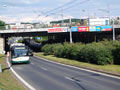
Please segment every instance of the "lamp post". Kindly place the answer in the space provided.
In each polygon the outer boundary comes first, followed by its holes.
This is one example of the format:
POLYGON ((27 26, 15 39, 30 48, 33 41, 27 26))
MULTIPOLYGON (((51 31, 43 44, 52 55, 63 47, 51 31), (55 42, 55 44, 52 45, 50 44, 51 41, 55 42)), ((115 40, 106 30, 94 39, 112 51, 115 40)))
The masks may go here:
POLYGON ((113 25, 113 42, 115 39, 115 33, 114 22, 114 18, 112 21, 113 21, 112 25, 113 23, 112 27, 113 25))
POLYGON ((72 30, 71 32, 72 22, 70 17, 69 21, 69 25, 70 37, 70 43, 72 43, 72 30))

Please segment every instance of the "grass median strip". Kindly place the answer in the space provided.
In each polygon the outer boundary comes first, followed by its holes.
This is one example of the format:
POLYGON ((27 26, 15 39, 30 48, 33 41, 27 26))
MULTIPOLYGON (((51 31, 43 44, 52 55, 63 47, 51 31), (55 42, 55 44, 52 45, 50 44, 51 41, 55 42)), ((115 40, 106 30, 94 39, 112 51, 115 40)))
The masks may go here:
POLYGON ((2 71, 4 72, 0 73, 0 90, 26 90, 16 79, 12 76, 9 70, 11 69, 7 66, 6 62, 5 57, 4 55, 0 55, 0 64, 2 64, 2 71))
POLYGON ((35 53, 36 56, 39 56, 46 59, 54 61, 65 64, 74 66, 79 67, 81 67, 94 70, 108 73, 115 74, 120 76, 120 65, 96 65, 87 63, 81 62, 74 60, 73 60, 62 58, 55 57, 54 55, 49 55, 45 56, 44 53, 35 53))

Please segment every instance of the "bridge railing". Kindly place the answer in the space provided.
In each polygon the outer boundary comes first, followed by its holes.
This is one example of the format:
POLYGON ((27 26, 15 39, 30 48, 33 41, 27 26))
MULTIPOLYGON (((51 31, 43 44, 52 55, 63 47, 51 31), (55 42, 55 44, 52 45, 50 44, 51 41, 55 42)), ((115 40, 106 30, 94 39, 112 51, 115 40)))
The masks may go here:
POLYGON ((116 28, 120 28, 120 25, 113 25, 112 27, 116 28))
MULTIPOLYGON (((23 32, 21 33, 30 32, 48 32, 49 34, 49 31, 53 31, 52 32, 56 30, 57 28, 57 32, 61 32, 59 31, 64 32, 69 32, 68 27, 56 27, 52 28, 46 28, 32 29, 24 29, 10 30, 0 30, 0 33, 19 33, 23 32)), ((120 25, 110 25, 115 28, 120 28, 120 25)), ((86 26, 85 25, 85 27, 86 27, 86 26)), ((87 27, 88 27, 88 26, 87 25, 87 27)))
POLYGON ((0 33, 13 33, 26 32, 37 32, 48 31, 48 29, 46 28, 40 28, 38 29, 23 29, 11 30, 1 30, 0 33))

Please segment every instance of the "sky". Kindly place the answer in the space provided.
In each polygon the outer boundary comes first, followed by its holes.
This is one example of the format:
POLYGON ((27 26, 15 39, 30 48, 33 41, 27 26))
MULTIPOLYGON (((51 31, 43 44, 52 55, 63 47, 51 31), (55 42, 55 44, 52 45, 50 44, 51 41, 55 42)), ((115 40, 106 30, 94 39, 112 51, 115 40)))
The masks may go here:
POLYGON ((6 22, 7 23, 11 23, 28 22, 35 22, 46 23, 50 21, 57 20, 72 18, 79 18, 96 17, 111 17, 120 16, 120 0, 0 0, 0 20, 2 20, 6 22), (63 18, 62 16, 63 14, 63 18))

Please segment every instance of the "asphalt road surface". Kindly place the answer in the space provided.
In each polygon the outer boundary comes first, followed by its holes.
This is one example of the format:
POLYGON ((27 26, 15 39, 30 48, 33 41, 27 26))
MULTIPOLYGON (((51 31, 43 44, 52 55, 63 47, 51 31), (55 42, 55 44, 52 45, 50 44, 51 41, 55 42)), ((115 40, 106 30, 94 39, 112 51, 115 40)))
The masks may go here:
POLYGON ((89 72, 74 68, 61 65, 53 63, 43 60, 40 59, 35 57, 31 57, 31 62, 30 64, 26 64, 14 65, 12 66, 15 71, 26 81, 31 85, 37 90, 120 90, 120 79, 117 79, 109 77, 94 73, 89 72))

